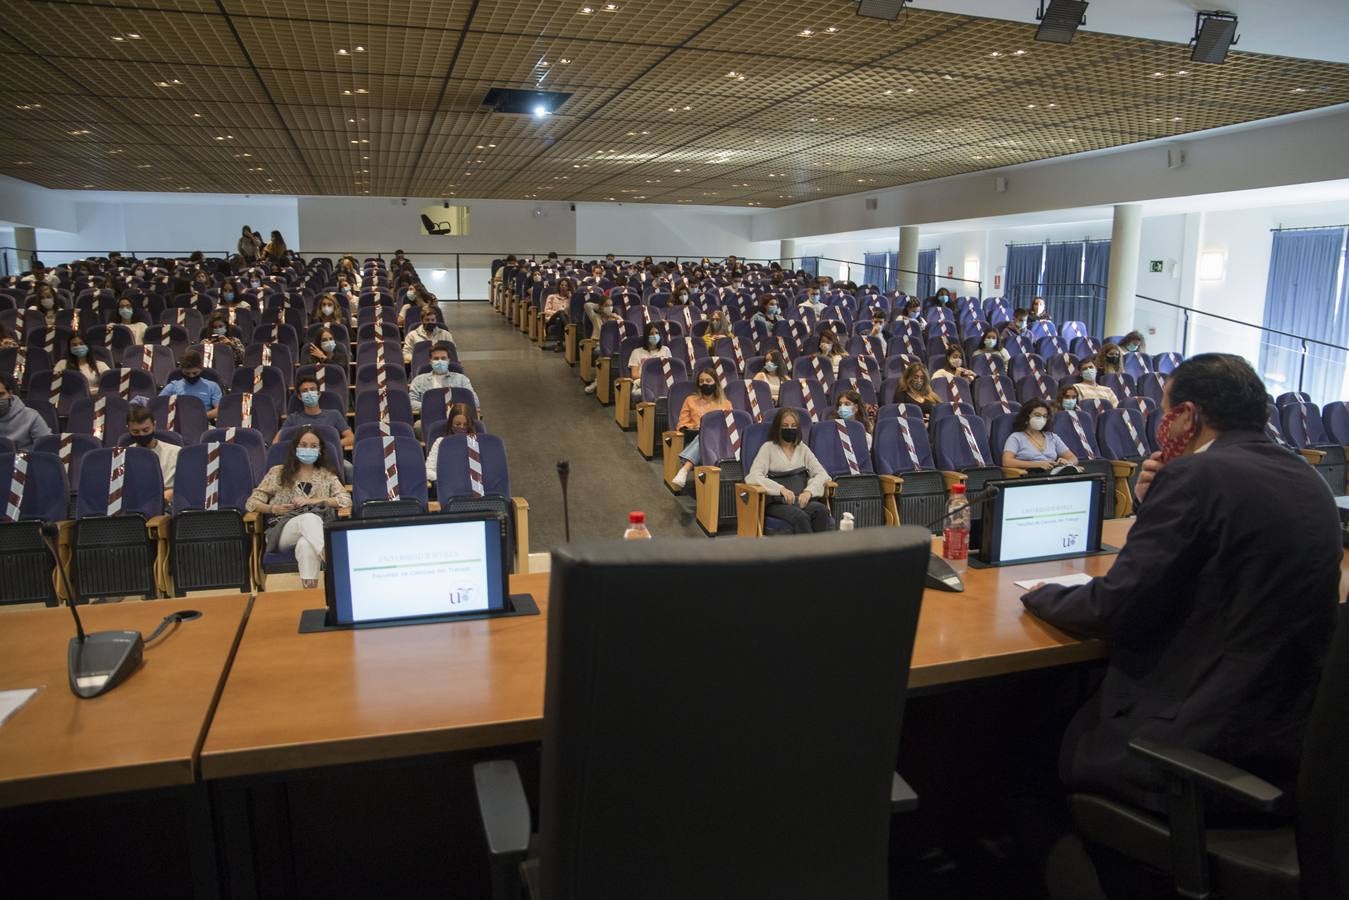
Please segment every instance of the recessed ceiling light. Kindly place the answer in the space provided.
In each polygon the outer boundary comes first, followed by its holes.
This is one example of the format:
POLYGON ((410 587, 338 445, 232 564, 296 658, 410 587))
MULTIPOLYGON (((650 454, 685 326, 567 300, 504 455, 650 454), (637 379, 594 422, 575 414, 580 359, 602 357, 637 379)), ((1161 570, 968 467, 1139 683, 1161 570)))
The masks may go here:
POLYGON ((1026 104, 1026 108, 1029 109, 1034 109, 1036 108, 1036 104, 1032 103, 1030 104, 1026 104))
POLYGON ((838 32, 839 30, 837 27, 831 26, 825 29, 826 33, 834 34, 838 32))
POLYGON ((584 6, 579 9, 579 14, 584 15, 589 15, 593 14, 594 10, 592 7, 584 6))
POLYGON ((198 113, 194 113, 190 116, 195 119, 199 119, 202 118, 202 114, 198 113))
POLYGON ((142 169, 149 169, 153 167, 149 164, 138 164, 135 168, 142 169))
POLYGON ((1188 70, 1180 70, 1175 73, 1176 76, 1182 76, 1180 77, 1186 76, 1189 74, 1188 70))
POLYGON ((24 166, 28 166, 32 165, 32 161, 23 160, 15 161, 15 165, 24 166))
POLYGON ((1003 55, 1001 51, 992 51, 988 56, 995 58, 1001 57, 1003 55))
POLYGON ((1152 73, 1151 77, 1155 78, 1159 78, 1164 77, 1164 73, 1159 71, 1155 71, 1157 72, 1152 73))
POLYGON ((337 55, 349 55, 349 51, 344 48, 339 48, 336 52, 337 55))
POLYGON ((122 42, 126 39, 120 35, 115 35, 111 37, 111 41, 118 42, 122 42))
POLYGON ((908 88, 904 90, 906 94, 911 94, 916 92, 916 89, 912 88, 908 88))
POLYGON ((573 61, 569 58, 559 58, 559 64, 564 65, 568 65, 573 61))
POLYGON ((1014 50, 1013 55, 1018 56, 1022 56, 1026 55, 1028 51, 1023 49, 1019 49, 1015 51, 1014 50))
POLYGON ((1291 89, 1290 93, 1302 93, 1306 91, 1306 88, 1298 87, 1291 89))
POLYGON ((797 35, 803 37, 808 37, 813 36, 815 32, 810 29, 802 29, 797 35))
POLYGON ((357 46, 354 48, 354 52, 359 53, 367 52, 365 46, 357 46))
POLYGON ((1178 122, 1182 121, 1182 117, 1179 116, 1175 116, 1171 118, 1172 123, 1173 122, 1178 122))
POLYGON ((545 68, 551 65, 547 60, 542 60, 538 63, 538 67, 545 68))
POLYGON ((87 135, 92 132, 88 129, 69 130, 67 134, 74 136, 83 135, 87 135))
POLYGON ((126 33, 126 37, 133 40, 138 40, 142 38, 142 35, 138 33, 126 33))

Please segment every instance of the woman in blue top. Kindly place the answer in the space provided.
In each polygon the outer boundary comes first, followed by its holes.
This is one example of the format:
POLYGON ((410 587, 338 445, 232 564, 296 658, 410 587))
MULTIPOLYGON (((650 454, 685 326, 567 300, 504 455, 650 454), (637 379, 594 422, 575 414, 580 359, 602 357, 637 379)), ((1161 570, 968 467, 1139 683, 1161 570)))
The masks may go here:
POLYGON ((1009 436, 1005 444, 1002 459, 1002 466, 1033 470, 1048 471, 1058 466, 1076 464, 1077 458, 1060 438, 1051 431, 1046 430, 1051 412, 1048 402, 1040 399, 1032 399, 1023 404, 1014 423, 1014 430, 1009 436))

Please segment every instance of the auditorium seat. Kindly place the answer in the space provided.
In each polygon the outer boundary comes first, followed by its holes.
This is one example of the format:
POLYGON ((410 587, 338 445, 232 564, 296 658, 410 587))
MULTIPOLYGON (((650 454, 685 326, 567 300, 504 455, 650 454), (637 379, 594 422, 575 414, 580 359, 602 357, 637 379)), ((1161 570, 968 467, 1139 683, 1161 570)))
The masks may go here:
POLYGON ((428 496, 425 460, 420 443, 411 435, 378 435, 357 440, 353 452, 352 516, 366 518, 417 515, 427 511, 428 496), (388 464, 393 463, 392 473, 388 464))
POLYGON ((823 499, 830 508, 833 521, 840 521, 845 512, 852 513, 856 527, 895 526, 899 522, 894 496, 897 485, 893 479, 882 479, 876 474, 868 445, 866 429, 860 421, 832 419, 820 423, 811 430, 809 446, 830 477, 823 499))
POLYGON ((165 591, 172 596, 183 596, 187 591, 208 590, 227 590, 250 591, 252 582, 253 549, 245 523, 245 504, 256 483, 248 451, 236 443, 217 441, 185 447, 179 453, 175 472, 172 521, 160 533, 159 553, 161 561, 167 556, 165 591), (208 478, 208 470, 214 470, 214 479, 208 478))
MULTIPOLYGON (((948 411, 939 416, 935 409, 930 424, 934 462, 942 471, 948 489, 955 483, 965 483, 967 495, 972 495, 984 489, 987 482, 1014 474, 1005 471, 1001 465, 1001 449, 995 454, 989 446, 987 425, 981 418, 964 408, 943 404, 948 411)), ((978 534, 981 521, 981 511, 976 508, 971 510, 971 534, 978 534)))
POLYGON ((512 572, 523 573, 528 571, 529 540, 528 519, 529 504, 524 498, 511 496, 508 467, 504 444, 499 437, 488 434, 477 435, 481 468, 481 493, 477 492, 470 474, 469 435, 452 434, 445 437, 438 454, 436 489, 441 513, 497 513, 506 521, 508 544, 512 558, 512 572))
POLYGON ((700 420, 699 441, 700 460, 693 470, 696 520, 705 533, 712 535, 735 527, 735 489, 742 482, 752 460, 745 460, 741 452, 745 436, 753 422, 749 413, 735 409, 730 412, 709 412, 700 420))
POLYGON ((219 427, 210 429, 203 434, 201 443, 218 442, 233 443, 243 448, 247 452, 254 485, 260 482, 266 471, 266 455, 267 451, 266 440, 262 432, 252 428, 232 427, 219 427))
POLYGON ((55 562, 44 538, 43 529, 67 518, 68 486, 63 466, 57 455, 39 450, 17 455, 12 449, 0 453, 0 497, 6 498, 0 515, 0 605, 41 602, 49 606, 56 605, 58 594, 54 568, 55 562), (13 478, 17 467, 23 467, 23 478, 13 478), (17 521, 11 514, 17 510, 17 521))
POLYGON ((1126 517, 1132 510, 1132 494, 1129 483, 1139 467, 1135 463, 1105 458, 1096 439, 1096 423, 1092 414, 1081 410, 1063 410, 1054 414, 1050 428, 1067 446, 1077 458, 1077 465, 1088 474, 1103 476, 1101 499, 1104 518, 1126 517))
POLYGON ((138 446, 95 449, 84 456, 76 497, 76 520, 61 529, 62 554, 70 559, 71 583, 78 602, 100 597, 139 595, 148 600, 159 593, 163 563, 155 549, 159 533, 169 520, 164 515, 163 483, 159 462, 153 451, 138 446))

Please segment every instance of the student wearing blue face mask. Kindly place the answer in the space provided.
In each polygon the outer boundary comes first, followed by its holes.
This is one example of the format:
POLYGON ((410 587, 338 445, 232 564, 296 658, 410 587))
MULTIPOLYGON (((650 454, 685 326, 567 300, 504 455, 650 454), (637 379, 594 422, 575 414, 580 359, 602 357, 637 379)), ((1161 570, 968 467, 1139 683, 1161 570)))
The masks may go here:
POLYGON ((350 497, 338 476, 335 462, 313 429, 306 426, 295 433, 291 451, 285 462, 270 469, 246 502, 246 511, 262 513, 266 518, 266 547, 268 552, 294 550, 303 588, 315 588, 323 563, 323 528, 325 521, 336 521, 336 510, 351 507, 350 497))
POLYGON ((69 344, 68 354, 53 366, 53 374, 57 375, 68 370, 78 372, 86 378, 90 395, 97 394, 100 376, 109 370, 109 366, 93 356, 87 343, 81 335, 72 335, 69 344))
POLYGON ((757 331, 761 322, 771 334, 773 328, 782 318, 778 299, 773 294, 763 294, 758 301, 758 308, 751 320, 757 331))
POLYGON ((1054 412, 1063 411, 1071 412, 1078 409, 1080 397, 1077 385, 1069 384, 1060 388, 1054 404, 1054 412))
POLYGON ((780 388, 786 379, 789 371, 785 361, 780 350, 772 350, 766 355, 762 370, 754 376, 753 380, 765 382, 769 387, 774 405, 778 402, 780 388))
POLYGON ((650 359, 667 358, 671 356, 669 348, 665 344, 662 329, 660 324, 653 322, 646 325, 643 337, 643 344, 633 351, 629 357, 630 372, 633 382, 634 397, 641 386, 641 370, 644 362, 650 359))
POLYGON ((872 445, 875 410, 867 407, 858 391, 850 390, 839 397, 832 418, 846 422, 854 419, 862 423, 866 429, 867 451, 871 451, 872 445))
POLYGON ((412 411, 418 418, 414 425, 414 429, 418 437, 422 437, 422 427, 420 419, 423 398, 426 393, 437 388, 449 389, 458 388, 468 390, 472 396, 480 418, 482 413, 478 398, 469 378, 463 374, 451 370, 449 345, 443 342, 435 345, 430 352, 431 371, 417 375, 409 386, 408 393, 412 411))
POLYGON ((129 297, 122 297, 118 302, 116 316, 111 323, 124 326, 130 330, 134 343, 138 344, 143 343, 144 334, 148 326, 139 316, 133 300, 129 297))
MULTIPOLYGON (((288 413, 284 426, 304 425, 308 426, 325 425, 333 427, 339 436, 343 450, 350 450, 354 441, 354 433, 345 415, 338 410, 321 407, 320 402, 320 390, 317 380, 310 375, 298 379, 295 390, 302 409, 288 413)), ((280 440, 280 429, 273 438, 273 442, 280 440)))

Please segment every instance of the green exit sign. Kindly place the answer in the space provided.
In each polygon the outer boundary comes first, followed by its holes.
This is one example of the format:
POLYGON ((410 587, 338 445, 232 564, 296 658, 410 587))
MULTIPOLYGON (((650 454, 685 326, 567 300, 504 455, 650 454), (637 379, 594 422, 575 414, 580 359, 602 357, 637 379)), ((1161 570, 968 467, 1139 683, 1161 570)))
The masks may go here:
POLYGON ((1152 273, 1160 273, 1164 271, 1164 260, 1151 260, 1149 263, 1149 271, 1152 273))

